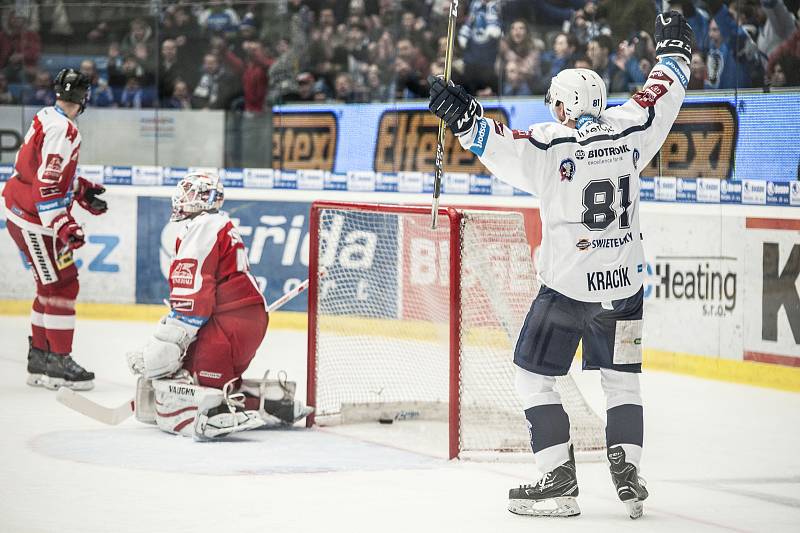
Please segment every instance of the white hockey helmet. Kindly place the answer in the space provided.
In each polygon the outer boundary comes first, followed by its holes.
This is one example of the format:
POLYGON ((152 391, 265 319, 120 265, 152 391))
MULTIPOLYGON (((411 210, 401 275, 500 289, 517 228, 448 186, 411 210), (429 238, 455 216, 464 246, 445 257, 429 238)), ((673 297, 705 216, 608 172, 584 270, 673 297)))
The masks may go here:
POLYGON ((220 178, 215 172, 201 171, 195 171, 186 175, 177 183, 175 192, 172 197, 172 210, 171 221, 177 221, 185 219, 202 212, 216 212, 221 208, 224 201, 224 188, 220 178))
POLYGON ((556 106, 560 101, 564 105, 565 119, 562 124, 571 119, 576 120, 583 115, 598 117, 605 108, 607 100, 605 84, 600 76, 592 70, 581 68, 565 69, 552 78, 551 85, 544 100, 548 106, 554 119, 558 121, 556 106))

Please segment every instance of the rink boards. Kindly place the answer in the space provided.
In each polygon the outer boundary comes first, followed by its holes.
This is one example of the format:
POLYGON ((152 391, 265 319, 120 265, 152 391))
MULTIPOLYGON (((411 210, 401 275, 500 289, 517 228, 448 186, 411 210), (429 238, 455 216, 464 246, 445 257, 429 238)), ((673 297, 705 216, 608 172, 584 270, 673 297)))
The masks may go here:
MULTIPOLYGON (((700 205, 644 202, 641 217, 647 259, 645 291, 645 333, 646 363, 652 367, 800 391, 800 216, 795 209, 764 206, 700 205)), ((104 217, 91 217, 79 208, 73 213, 86 228, 88 243, 76 253, 81 275, 81 316, 153 319, 167 310, 160 301, 167 295, 166 272, 175 230, 165 223, 169 215, 169 187, 110 187, 108 194, 110 210, 104 217)), ((237 220, 248 249, 252 269, 269 302, 307 277, 308 253, 308 207, 322 193, 306 191, 262 191, 228 189, 227 211, 237 220)), ((29 274, 6 231, 0 232, 0 260, 6 268, 0 283, 0 314, 26 313, 33 288, 29 274)), ((512 198, 451 196, 458 205, 514 209, 524 213, 527 233, 534 251, 538 245, 541 233, 536 199, 517 197, 512 198)), ((429 199, 423 195, 325 192, 323 197, 356 201, 388 201, 425 204, 429 199)), ((301 296, 284 308, 295 313, 281 313, 273 318, 272 327, 303 328, 307 300, 301 296)))

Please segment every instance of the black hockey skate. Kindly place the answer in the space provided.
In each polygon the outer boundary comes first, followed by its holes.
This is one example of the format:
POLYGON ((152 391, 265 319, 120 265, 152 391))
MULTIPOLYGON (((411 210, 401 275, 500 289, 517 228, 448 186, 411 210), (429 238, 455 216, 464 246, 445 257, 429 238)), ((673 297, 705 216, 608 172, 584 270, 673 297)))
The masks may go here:
POLYGON ((29 349, 27 361, 27 368, 28 376, 26 381, 28 385, 35 386, 46 386, 46 363, 47 353, 43 350, 34 347, 32 343, 32 337, 29 336, 29 349))
POLYGON ((643 513, 643 502, 649 495, 645 485, 645 480, 639 477, 636 467, 632 464, 625 461, 625 452, 621 446, 616 446, 608 449, 607 453, 610 463, 610 469, 613 482, 620 500, 625 504, 631 519, 637 519, 641 517, 643 513))
POLYGON ((517 515, 563 517, 576 516, 580 514, 580 510, 576 500, 579 493, 577 482, 573 450, 570 445, 570 459, 550 472, 546 473, 536 484, 520 486, 509 491, 509 511, 517 515))
POLYGON ((90 390, 94 387, 94 373, 86 370, 73 360, 69 354, 59 354, 48 352, 46 366, 46 381, 44 386, 52 390, 56 390, 61 387, 66 387, 75 390, 85 391, 90 390))

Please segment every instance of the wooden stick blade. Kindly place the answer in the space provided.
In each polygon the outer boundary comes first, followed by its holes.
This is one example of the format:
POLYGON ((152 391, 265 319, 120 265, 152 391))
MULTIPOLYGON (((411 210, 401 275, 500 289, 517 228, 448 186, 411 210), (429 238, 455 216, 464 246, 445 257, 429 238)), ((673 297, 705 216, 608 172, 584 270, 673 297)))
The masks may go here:
POLYGON ((134 403, 133 399, 129 400, 117 407, 111 408, 103 406, 87 398, 74 390, 62 386, 55 395, 58 402, 75 411, 104 424, 109 425, 118 425, 132 415, 134 411, 134 403))

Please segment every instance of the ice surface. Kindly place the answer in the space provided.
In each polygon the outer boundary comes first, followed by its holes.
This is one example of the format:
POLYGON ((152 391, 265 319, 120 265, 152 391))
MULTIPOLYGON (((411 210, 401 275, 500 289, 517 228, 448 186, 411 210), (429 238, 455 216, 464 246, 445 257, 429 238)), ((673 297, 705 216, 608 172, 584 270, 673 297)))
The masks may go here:
MULTIPOLYGON (((446 461, 446 433, 442 427, 402 423, 308 430, 301 428, 249 432, 230 442, 199 443, 165 434, 131 419, 116 427, 105 427, 56 403, 53 392, 25 386, 26 318, 0 316, 0 424, 0 532, 246 532, 374 532, 655 531, 800 531, 800 395, 660 373, 645 373, 642 378, 646 418, 644 473, 651 491, 642 520, 630 521, 614 494, 605 463, 578 464, 582 516, 568 519, 536 519, 511 515, 505 508, 508 488, 537 479, 534 464, 495 464, 446 461)), ((87 393, 96 401, 115 406, 132 396, 134 383, 125 366, 124 351, 140 344, 152 330, 152 324, 78 320, 75 358, 98 375, 96 390, 87 393)), ((257 376, 267 368, 287 370, 303 395, 305 387, 305 333, 271 330, 248 375, 257 376)), ((576 379, 596 411, 604 411, 598 375, 586 372, 576 379)))

